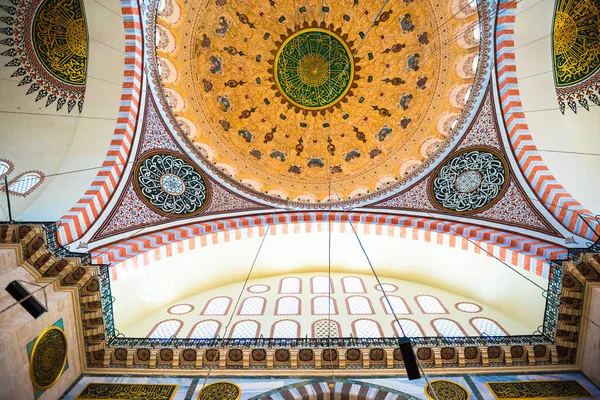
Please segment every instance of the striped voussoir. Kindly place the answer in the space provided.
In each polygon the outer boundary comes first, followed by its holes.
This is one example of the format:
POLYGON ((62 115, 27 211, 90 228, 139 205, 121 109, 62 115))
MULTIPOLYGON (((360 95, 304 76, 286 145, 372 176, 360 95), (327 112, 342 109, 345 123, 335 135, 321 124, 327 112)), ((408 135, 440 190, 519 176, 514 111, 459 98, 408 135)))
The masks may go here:
POLYGON ((348 400, 352 399, 359 400, 365 399, 380 400, 415 400, 418 398, 392 389, 370 384, 348 380, 347 381, 327 382, 302 382, 262 394, 249 400, 299 400, 303 399, 316 400, 348 400), (329 386, 333 383, 333 387, 329 386))
POLYGON ((561 224, 573 233, 591 240, 597 237, 592 229, 583 221, 582 216, 593 227, 598 228, 599 225, 590 212, 571 196, 555 178, 545 165, 529 132, 519 93, 514 47, 514 35, 517 1, 511 0, 501 0, 498 9, 496 33, 496 52, 499 94, 501 99, 503 115, 510 141, 521 170, 539 199, 561 224))
POLYGON ((333 224, 333 228, 342 232, 351 232, 351 227, 346 223, 350 218, 360 234, 382 235, 428 242, 478 253, 488 252, 500 259, 547 278, 549 270, 547 259, 555 259, 566 254, 566 248, 533 238, 489 228, 460 223, 425 218, 367 213, 321 212, 294 212, 289 213, 261 215, 224 219, 216 221, 196 223, 127 239, 120 242, 95 249, 92 253, 95 263, 120 263, 111 267, 111 279, 117 280, 119 269, 136 268, 191 250, 213 244, 261 236, 265 233, 268 225, 270 235, 306 232, 326 232, 329 219, 340 224, 333 224))
POLYGON ((131 149, 136 127, 142 90, 143 58, 143 39, 138 0, 121 0, 121 6, 125 31, 124 78, 122 87, 121 100, 117 122, 105 160, 91 185, 85 193, 61 220, 61 225, 58 231, 58 238, 61 244, 68 244, 83 236, 99 216, 108 203, 112 195, 116 189, 124 171, 131 149))

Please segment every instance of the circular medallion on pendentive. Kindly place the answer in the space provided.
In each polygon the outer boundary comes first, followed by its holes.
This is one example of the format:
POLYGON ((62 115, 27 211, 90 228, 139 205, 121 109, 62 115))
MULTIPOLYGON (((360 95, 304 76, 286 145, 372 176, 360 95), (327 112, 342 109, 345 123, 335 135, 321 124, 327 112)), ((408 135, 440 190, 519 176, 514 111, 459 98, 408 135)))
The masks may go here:
POLYGON ((309 28, 297 32, 289 36, 280 47, 275 57, 274 70, 274 75, 277 86, 282 95, 292 104, 306 110, 321 110, 332 106, 342 99, 351 87, 354 74, 354 64, 352 52, 342 38, 327 29, 317 28, 309 28))
POLYGON ((167 152, 153 152, 140 159, 136 165, 134 181, 136 190, 144 202, 154 210, 161 214, 176 217, 193 215, 201 211, 207 206, 210 195, 206 179, 197 167, 190 161, 178 154, 167 152))
POLYGON ((469 400, 470 396, 469 392, 461 385, 452 381, 444 380, 434 380, 429 382, 431 383, 425 386, 425 393, 428 398, 434 400, 469 400), (433 386, 433 390, 432 389, 430 386, 433 386), (435 390, 435 396, 433 392, 435 390))
POLYGON ((224 381, 218 381, 207 385, 203 388, 201 390, 198 396, 198 400, 239 400, 241 396, 241 388, 237 385, 233 383, 224 381))
POLYGON ((449 159, 440 166, 431 180, 430 191, 431 198, 437 205, 445 210, 458 213, 479 212, 491 206, 501 198, 507 186, 508 178, 508 168, 503 157, 495 151, 485 148, 472 148, 460 152, 449 159))
POLYGON ((53 386, 61 376, 66 364, 67 360, 68 345, 66 336, 63 330, 56 326, 52 326, 42 332, 36 341, 31 352, 29 369, 32 382, 35 387, 39 390, 45 390, 53 386))

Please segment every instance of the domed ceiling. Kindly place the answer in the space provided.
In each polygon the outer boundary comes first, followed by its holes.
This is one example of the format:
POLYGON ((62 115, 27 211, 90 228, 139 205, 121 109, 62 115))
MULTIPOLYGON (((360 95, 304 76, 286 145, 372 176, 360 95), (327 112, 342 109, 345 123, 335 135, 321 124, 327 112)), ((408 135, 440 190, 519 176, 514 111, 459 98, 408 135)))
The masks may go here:
POLYGON ((157 79, 162 83, 161 96, 179 133, 207 166, 237 187, 277 202, 322 202, 329 198, 342 200, 361 199, 393 187, 412 172, 459 129, 464 117, 456 124, 461 112, 468 114, 466 106, 475 71, 478 48, 455 38, 478 24, 475 8, 457 18, 450 3, 441 0, 415 1, 411 0, 383 2, 371 0, 344 1, 326 5, 320 2, 197 0, 181 7, 174 1, 168 3, 169 11, 158 18, 156 30, 157 79))

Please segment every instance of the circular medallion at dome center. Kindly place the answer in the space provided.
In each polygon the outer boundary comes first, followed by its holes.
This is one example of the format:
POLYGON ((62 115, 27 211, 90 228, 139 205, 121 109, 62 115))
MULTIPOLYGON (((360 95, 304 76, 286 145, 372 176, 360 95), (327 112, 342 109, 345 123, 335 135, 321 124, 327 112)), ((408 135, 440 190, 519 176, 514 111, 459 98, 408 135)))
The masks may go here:
POLYGON ((333 32, 318 28, 309 28, 293 34, 284 41, 276 55, 274 69, 274 74, 277 86, 283 96, 294 105, 307 110, 318 110, 330 107, 343 98, 350 88, 354 74, 354 66, 352 54, 345 42, 333 32))

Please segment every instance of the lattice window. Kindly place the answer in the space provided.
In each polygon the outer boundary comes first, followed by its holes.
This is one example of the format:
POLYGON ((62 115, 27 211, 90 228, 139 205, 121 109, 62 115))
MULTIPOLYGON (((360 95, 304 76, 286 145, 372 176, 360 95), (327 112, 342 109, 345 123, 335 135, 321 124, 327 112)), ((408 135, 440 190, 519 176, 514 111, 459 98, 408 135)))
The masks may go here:
POLYGON ((386 296, 381 296, 380 300, 386 313, 389 314, 393 314, 390 309, 390 303, 392 308, 392 309, 396 315, 405 314, 412 314, 405 302, 404 299, 398 296, 388 295, 386 301, 386 296))
POLYGON ((249 297, 244 300, 240 308, 239 315, 263 315, 266 301, 263 297, 249 297))
POLYGON ((402 337, 402 332, 402 329, 407 337, 424 337, 425 333, 424 332, 418 323, 412 320, 408 319, 400 319, 393 322, 394 329, 397 336, 402 337), (402 328, 401 330, 399 326, 398 321, 399 321, 402 328))
POLYGON ((471 319, 471 323, 478 333, 483 336, 506 336, 507 332, 493 320, 486 318, 481 318, 479 317, 471 319))
POLYGON ((348 313, 354 315, 369 315, 373 314, 373 310, 369 300, 365 297, 361 296, 352 296, 347 298, 348 313))
POLYGON ((298 338, 300 335, 300 328, 298 322, 285 320, 283 321, 279 321, 274 324, 272 328, 272 338, 298 338))
POLYGON ((179 320, 166 320, 161 322, 153 328, 151 332, 149 333, 148 338, 170 338, 175 336, 181 328, 183 324, 183 322, 179 320))
POLYGON ((203 321, 196 324, 190 333, 188 337, 191 338, 206 339, 210 339, 215 338, 217 334, 221 324, 217 321, 211 320, 203 321))
POLYGON ((333 293, 333 286, 332 286, 329 278, 325 276, 316 276, 312 278, 312 293, 333 293))
POLYGON ((297 294, 301 293, 301 280, 298 278, 292 277, 288 277, 290 278, 284 278, 281 280, 280 287, 280 293, 291 294, 297 294))
POLYGON ((432 296, 426 295, 421 295, 414 298, 419 305, 423 313, 428 314, 446 314, 448 313, 441 303, 438 299, 432 296))
POLYGON ((41 181, 42 177, 39 173, 35 172, 29 172, 31 173, 26 173, 20 176, 16 181, 12 182, 9 186, 9 191, 15 194, 23 196, 27 195, 31 191, 32 191, 37 184, 41 181))
POLYGON ((204 310, 202 314, 205 315, 226 315, 229 308, 232 300, 228 297, 217 297, 210 300, 204 310))
POLYGON ((192 305, 188 304, 180 304, 172 306, 167 310, 171 314, 178 314, 176 315, 186 314, 192 311, 194 308, 192 305))
POLYGON ((343 287, 345 293, 366 293, 363 283, 361 279, 357 277, 344 277, 342 280, 343 287))
POLYGON ((0 178, 4 177, 4 175, 8 174, 12 169, 12 165, 5 161, 1 160, 0 161, 0 178))
POLYGON ((317 320, 313 325, 313 337, 318 338, 337 337, 341 337, 341 331, 339 325, 336 321, 332 320, 331 321, 327 320, 317 320))
POLYGON ((258 285, 254 285, 250 286, 247 290, 250 292, 255 293, 262 293, 267 292, 270 288, 269 286, 260 284, 256 284, 258 285))
POLYGON ((461 311, 469 313, 476 313, 482 311, 482 307, 476 304, 472 303, 462 302, 463 303, 458 303, 456 304, 456 308, 461 311))
POLYGON ((332 315, 337 314, 337 309, 335 299, 327 296, 321 296, 315 297, 312 301, 312 305, 313 315, 328 315, 330 312, 332 315))
POLYGON ((230 336, 232 338, 254 338, 258 337, 259 327, 258 322, 249 320, 245 320, 237 323, 235 325, 230 336))
POLYGON ((355 337, 360 338, 369 338, 382 337, 382 332, 380 327, 378 323, 374 321, 370 320, 355 320, 352 324, 355 337))
POLYGON ((295 297, 287 296, 289 297, 283 297, 279 298, 277 302, 276 313, 278 315, 296 315, 300 314, 300 300, 295 297))
POLYGON ((398 290, 398 287, 395 285, 387 283, 383 283, 380 285, 376 285, 375 288, 376 290, 387 293, 394 292, 398 290))
POLYGON ((440 335, 444 337, 464 337, 465 334, 458 323, 454 321, 447 319, 437 319, 432 321, 432 324, 438 333, 440 335))

